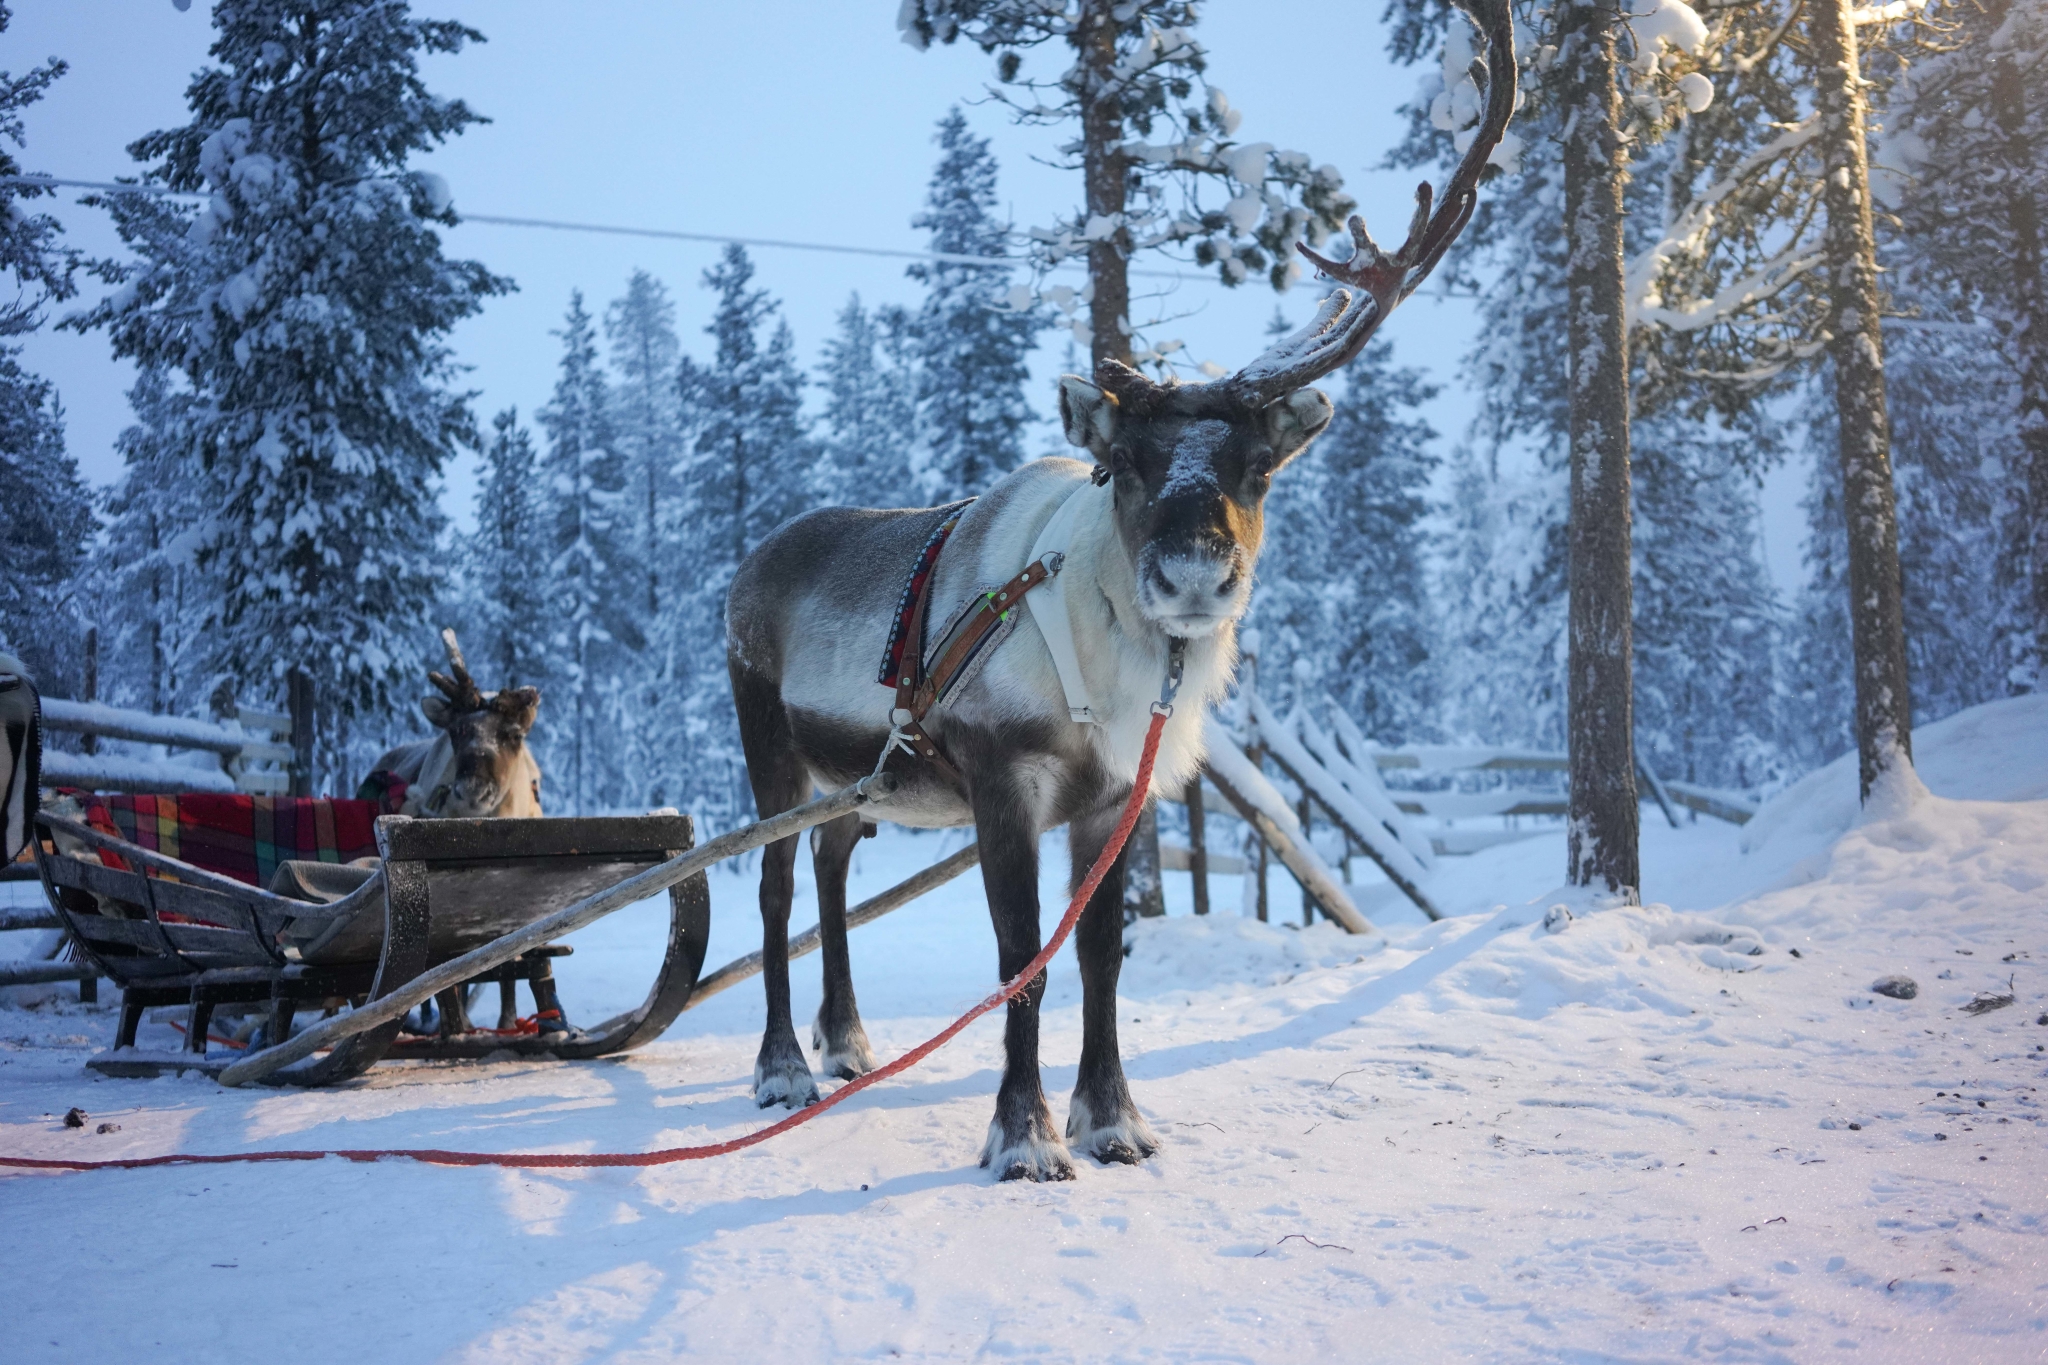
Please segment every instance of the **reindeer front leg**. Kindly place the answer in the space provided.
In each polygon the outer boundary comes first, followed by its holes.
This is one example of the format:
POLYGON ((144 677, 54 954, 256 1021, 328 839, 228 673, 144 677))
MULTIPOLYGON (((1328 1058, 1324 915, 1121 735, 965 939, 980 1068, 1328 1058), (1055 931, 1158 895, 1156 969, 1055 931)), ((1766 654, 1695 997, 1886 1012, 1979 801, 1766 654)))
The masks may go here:
MULTIPOLYGON (((1065 1134, 1070 1147, 1106 1163, 1134 1164, 1156 1153, 1160 1143, 1132 1101, 1121 1063, 1116 1020, 1118 979, 1123 958, 1122 909, 1127 847, 1117 858, 1091 898, 1076 928, 1075 945, 1083 986, 1084 1040, 1065 1134)), ((1114 831, 1125 797, 1073 821, 1069 828, 1070 894, 1078 887, 1114 831)))
MULTIPOLYGON (((983 876, 998 948, 1000 977, 1006 981, 1024 968, 1042 947, 1038 895, 1038 827, 1028 799, 1008 767, 992 763, 985 770, 968 772, 983 876)), ((1006 1006, 1004 1074, 980 1164, 994 1171, 999 1179, 1070 1180, 1075 1173, 1042 1091, 1038 1060, 1039 1013, 1046 982, 1042 973, 1006 1006)))

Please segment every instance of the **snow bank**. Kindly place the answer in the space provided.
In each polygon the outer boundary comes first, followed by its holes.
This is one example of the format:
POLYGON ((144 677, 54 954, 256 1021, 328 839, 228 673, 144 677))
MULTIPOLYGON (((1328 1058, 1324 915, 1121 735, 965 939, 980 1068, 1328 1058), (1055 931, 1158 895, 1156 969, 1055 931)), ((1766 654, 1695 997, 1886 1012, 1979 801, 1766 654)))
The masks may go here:
MULTIPOLYGON (((1974 706, 1914 732, 1915 772, 1930 792, 1942 797, 1986 801, 2024 801, 2048 798, 2048 694, 2034 694, 1974 706)), ((1774 796, 1744 828, 1741 842, 1744 853, 1757 853, 1770 844, 1807 844, 1816 852, 1851 829, 1862 814, 1858 799, 1858 757, 1853 749, 1774 796)))

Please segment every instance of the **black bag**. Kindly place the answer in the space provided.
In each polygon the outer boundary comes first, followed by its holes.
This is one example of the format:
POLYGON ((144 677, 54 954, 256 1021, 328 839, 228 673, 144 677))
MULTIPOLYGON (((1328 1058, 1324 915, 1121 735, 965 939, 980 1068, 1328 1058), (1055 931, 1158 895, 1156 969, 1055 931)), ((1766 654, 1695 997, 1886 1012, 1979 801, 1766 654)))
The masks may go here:
POLYGON ((32 834, 31 825, 39 800, 41 736, 39 698, 32 683, 15 660, 0 653, 0 866, 11 862, 28 844, 32 834))

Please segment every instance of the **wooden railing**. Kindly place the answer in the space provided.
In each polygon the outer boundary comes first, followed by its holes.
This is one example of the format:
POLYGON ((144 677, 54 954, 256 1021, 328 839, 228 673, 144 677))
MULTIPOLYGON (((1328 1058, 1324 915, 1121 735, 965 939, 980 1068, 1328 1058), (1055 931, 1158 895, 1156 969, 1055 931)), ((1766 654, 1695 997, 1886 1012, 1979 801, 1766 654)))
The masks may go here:
POLYGON ((229 712, 235 726, 176 716, 158 715, 90 702, 45 697, 41 702, 44 730, 84 735, 93 740, 123 740, 217 756, 214 767, 179 758, 153 758, 45 749, 41 765, 44 786, 144 793, 231 792, 278 795, 288 792, 293 748, 277 741, 292 734, 292 720, 288 716, 236 707, 229 712))

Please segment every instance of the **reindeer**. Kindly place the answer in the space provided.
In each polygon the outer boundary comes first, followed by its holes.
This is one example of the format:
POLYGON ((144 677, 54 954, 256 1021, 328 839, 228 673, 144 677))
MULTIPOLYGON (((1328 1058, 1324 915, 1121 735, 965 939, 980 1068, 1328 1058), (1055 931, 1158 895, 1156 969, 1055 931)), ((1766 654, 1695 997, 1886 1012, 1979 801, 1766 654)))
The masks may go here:
MULTIPOLYGON (((1065 438, 1091 459, 1043 458, 1008 475, 964 510, 817 510, 782 525, 740 565, 728 599, 728 666, 750 780, 762 819, 802 804, 815 785, 838 790, 878 769, 902 720, 873 670, 881 633, 900 607, 901 577, 946 520, 959 517, 930 575, 929 618, 944 621, 1017 575, 1051 534, 1065 543, 1056 573, 1090 706, 1081 724, 1034 598, 922 725, 946 762, 898 761, 899 792, 874 812, 906 827, 976 826, 1001 978, 1009 979, 1041 948, 1037 854, 1041 832, 1067 825, 1072 890, 1106 844, 1131 787, 1170 652, 1185 656, 1181 702, 1165 725, 1153 778, 1156 791, 1180 788, 1200 769, 1202 712, 1227 691, 1235 664, 1235 626, 1249 602, 1270 480, 1330 423, 1332 403, 1309 384, 1347 363, 1441 257, 1472 214, 1480 174, 1506 126, 1515 97, 1511 20, 1503 0, 1481 0, 1489 41, 1488 114, 1434 213, 1425 183, 1406 244, 1390 256, 1351 218, 1352 255, 1340 263, 1299 249, 1338 284, 1308 327, 1228 378, 1205 384, 1158 384, 1113 359, 1058 383, 1065 438)), ((1042 1092, 1037 1059, 1042 973, 1009 1004, 1005 1031, 1006 1065, 980 1162, 1002 1179, 1070 1180, 1072 1149, 1104 1163, 1137 1163, 1157 1151, 1158 1140, 1130 1097, 1115 1033, 1124 859, 1120 856, 1085 908, 1075 938, 1083 990, 1084 1040, 1063 1143, 1042 1092)), ((827 1073, 849 1079, 875 1067, 851 982, 845 923, 847 862, 864 825, 856 813, 815 829, 811 835, 824 963, 824 998, 812 1031, 827 1073)), ((760 883, 767 1021, 753 1076, 758 1105, 806 1106, 819 1094, 791 1021, 786 948, 797 851, 794 837, 765 850, 760 883)))
POLYGON ((403 781, 407 787, 398 813, 429 818, 470 817, 540 818, 540 770, 524 743, 537 715, 540 693, 530 686, 483 693, 472 680, 452 628, 441 631, 454 676, 430 670, 428 677, 442 695, 422 698, 420 709, 439 732, 435 737, 390 749, 377 761, 365 786, 373 785, 380 774, 403 781))
MULTIPOLYGON (((540 693, 530 686, 483 693, 472 680, 452 628, 441 631, 453 677, 431 670, 427 676, 442 695, 422 698, 421 710, 439 732, 431 739, 393 748, 379 759, 359 794, 377 795, 388 790, 394 778, 406 784, 399 814, 424 818, 496 817, 541 818, 539 767, 524 743, 537 715, 540 693)), ((445 1036, 471 1031, 468 1007, 477 987, 452 989, 438 994, 438 1031, 445 1036)), ((544 1032, 566 1029, 551 987, 533 983, 544 1032)), ((500 982, 499 1029, 512 1028, 517 1018, 515 984, 500 982)), ((427 1027, 423 1006, 420 1027, 427 1027)))

